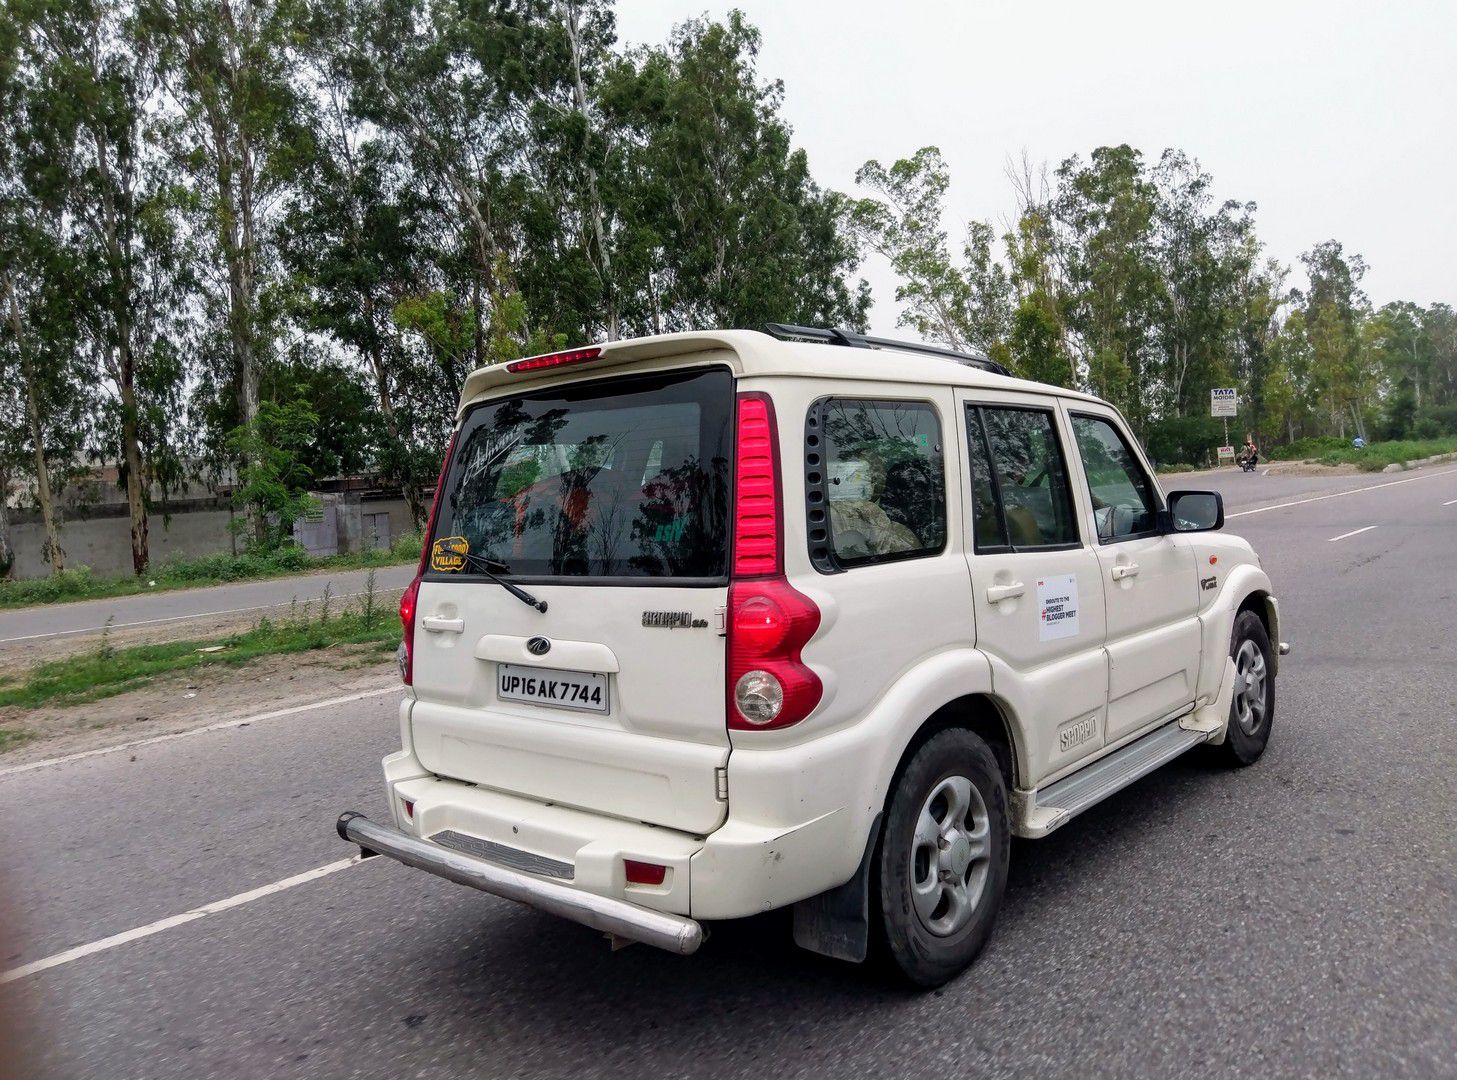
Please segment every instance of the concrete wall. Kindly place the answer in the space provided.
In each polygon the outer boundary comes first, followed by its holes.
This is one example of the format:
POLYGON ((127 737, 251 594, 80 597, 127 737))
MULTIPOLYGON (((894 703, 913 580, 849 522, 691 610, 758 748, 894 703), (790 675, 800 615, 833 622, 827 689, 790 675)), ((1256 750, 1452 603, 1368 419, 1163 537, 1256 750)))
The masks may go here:
MULTIPOLYGON (((160 514, 149 517, 149 541, 152 564, 156 566, 176 557, 191 557, 237 550, 237 542, 228 526, 233 517, 227 509, 206 508, 175 512, 167 523, 160 514)), ((130 525, 127 516, 106 515, 64 520, 59 538, 67 567, 89 566, 97 576, 117 576, 131 573, 130 525)), ((44 530, 35 511, 10 511, 10 540, 16 557, 12 576, 18 579, 44 577, 51 569, 42 557, 44 530)), ((414 530, 406 502, 399 498, 363 500, 355 517, 386 513, 391 540, 414 530)), ((356 523, 352 535, 346 537, 341 530, 340 549, 353 551, 368 544, 369 538, 356 523)))

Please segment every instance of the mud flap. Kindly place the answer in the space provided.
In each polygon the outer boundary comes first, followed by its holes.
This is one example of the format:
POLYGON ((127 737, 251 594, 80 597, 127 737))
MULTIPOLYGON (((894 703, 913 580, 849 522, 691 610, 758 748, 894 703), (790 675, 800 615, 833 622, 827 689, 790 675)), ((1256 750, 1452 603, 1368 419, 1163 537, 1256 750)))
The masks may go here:
POLYGON ((837 887, 793 905, 794 941, 800 948, 833 958, 856 963, 865 961, 868 950, 871 867, 883 817, 878 813, 871 825, 861 862, 850 880, 837 887))

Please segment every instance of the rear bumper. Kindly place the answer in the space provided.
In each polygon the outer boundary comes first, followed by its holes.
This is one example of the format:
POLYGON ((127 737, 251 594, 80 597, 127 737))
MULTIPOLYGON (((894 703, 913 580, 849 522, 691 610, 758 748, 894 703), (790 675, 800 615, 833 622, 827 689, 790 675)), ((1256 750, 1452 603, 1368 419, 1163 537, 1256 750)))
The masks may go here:
POLYGON ((548 913, 606 932, 682 955, 693 954, 704 938, 702 926, 692 918, 638 906, 622 899, 604 896, 523 872, 410 835, 351 811, 342 815, 337 823, 338 835, 369 853, 386 855, 406 865, 429 872, 453 882, 535 907, 548 913))

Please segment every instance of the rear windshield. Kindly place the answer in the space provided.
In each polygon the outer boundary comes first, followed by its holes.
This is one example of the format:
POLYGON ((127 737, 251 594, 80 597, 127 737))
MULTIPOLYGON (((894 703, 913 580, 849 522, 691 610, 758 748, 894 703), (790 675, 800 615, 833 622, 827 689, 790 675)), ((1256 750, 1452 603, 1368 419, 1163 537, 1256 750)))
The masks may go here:
POLYGON ((476 406, 465 416, 445 484, 431 550, 431 574, 467 577, 477 572, 464 553, 506 564, 489 569, 511 577, 723 578, 727 573, 729 468, 734 397, 732 374, 720 368, 685 373, 628 377, 551 389, 476 406))

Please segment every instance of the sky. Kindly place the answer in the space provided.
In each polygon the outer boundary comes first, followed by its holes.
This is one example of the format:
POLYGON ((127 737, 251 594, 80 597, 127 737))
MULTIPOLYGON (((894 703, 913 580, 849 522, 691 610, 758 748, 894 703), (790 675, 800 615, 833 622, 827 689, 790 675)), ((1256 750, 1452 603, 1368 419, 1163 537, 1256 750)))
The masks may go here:
MULTIPOLYGON (((1124 0, 915 2, 911 0, 743 0, 728 4, 618 0, 618 33, 624 43, 659 43, 684 18, 739 8, 763 32, 760 72, 784 82, 784 111, 820 185, 855 193, 854 172, 869 157, 889 163, 927 144, 940 146, 952 174, 946 226, 954 243, 968 220, 1009 221, 1015 208, 1004 168, 1023 155, 1053 167, 1070 155, 1127 142, 1154 162, 1165 147, 1182 148, 1215 177, 1215 196, 1257 202, 1257 230, 1269 255, 1294 268, 1291 284, 1300 284, 1299 253, 1333 237, 1369 263, 1364 289, 1377 306, 1390 300, 1457 301, 1457 2, 1388 1, 1131 3, 1124 0)), ((882 261, 861 268, 875 293, 871 330, 890 334, 896 327, 895 277, 882 261)))

